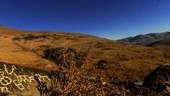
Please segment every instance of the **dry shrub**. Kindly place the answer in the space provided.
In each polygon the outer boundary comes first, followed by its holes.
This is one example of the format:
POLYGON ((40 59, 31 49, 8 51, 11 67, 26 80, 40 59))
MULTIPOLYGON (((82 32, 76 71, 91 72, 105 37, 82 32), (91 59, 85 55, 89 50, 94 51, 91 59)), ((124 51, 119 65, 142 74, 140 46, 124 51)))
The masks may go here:
POLYGON ((131 59, 129 57, 123 54, 117 54, 116 58, 120 61, 129 61, 131 59))
POLYGON ((79 38, 71 37, 66 37, 67 40, 79 40, 79 38))
POLYGON ((164 48, 163 53, 164 58, 169 59, 170 57, 170 50, 169 49, 165 49, 164 48))
POLYGON ((65 67, 68 67, 72 64, 76 66, 76 67, 80 67, 87 62, 85 62, 86 60, 84 59, 86 59, 88 52, 85 52, 79 51, 73 48, 68 48, 60 47, 58 48, 51 48, 44 51, 44 53, 43 57, 50 60, 54 61, 57 65, 61 65, 65 67))
POLYGON ((20 41, 22 39, 19 37, 15 37, 11 39, 14 41, 20 41))
POLYGON ((42 38, 47 38, 47 35, 43 35, 43 34, 39 36, 31 35, 33 34, 29 34, 23 38, 26 40, 32 40, 42 38))
POLYGON ((105 60, 99 60, 97 63, 96 67, 99 69, 105 69, 108 64, 109 63, 105 60))

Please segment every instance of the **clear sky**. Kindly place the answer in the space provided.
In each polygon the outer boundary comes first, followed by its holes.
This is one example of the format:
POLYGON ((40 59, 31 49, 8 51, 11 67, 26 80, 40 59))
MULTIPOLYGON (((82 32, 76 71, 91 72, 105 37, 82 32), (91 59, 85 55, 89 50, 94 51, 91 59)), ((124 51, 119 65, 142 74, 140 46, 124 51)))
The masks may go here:
POLYGON ((73 32, 93 35, 106 38, 112 39, 116 39, 123 38, 129 36, 134 36, 134 35, 157 32, 170 31, 170 0, 0 0, 0 24, 8 27, 25 30, 31 30, 38 31, 43 30, 58 31, 73 32))

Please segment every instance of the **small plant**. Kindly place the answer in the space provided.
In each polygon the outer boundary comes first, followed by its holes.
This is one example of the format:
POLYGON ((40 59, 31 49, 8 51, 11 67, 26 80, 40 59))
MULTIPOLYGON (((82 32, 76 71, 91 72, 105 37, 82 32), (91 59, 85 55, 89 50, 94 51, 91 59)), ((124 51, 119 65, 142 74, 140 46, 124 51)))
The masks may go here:
POLYGON ((42 38, 47 38, 47 36, 45 35, 36 36, 31 34, 29 34, 23 38, 26 40, 32 40, 42 38))
POLYGON ((109 63, 105 60, 99 60, 97 63, 96 67, 100 69, 105 69, 108 64, 109 63))

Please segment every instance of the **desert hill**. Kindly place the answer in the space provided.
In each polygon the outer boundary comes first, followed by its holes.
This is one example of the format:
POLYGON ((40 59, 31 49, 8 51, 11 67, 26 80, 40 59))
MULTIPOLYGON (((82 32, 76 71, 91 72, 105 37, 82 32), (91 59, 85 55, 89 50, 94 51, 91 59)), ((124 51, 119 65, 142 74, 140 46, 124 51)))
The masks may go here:
POLYGON ((163 39, 152 43, 146 46, 154 47, 155 48, 166 49, 170 49, 170 38, 165 38, 167 39, 163 39))
MULTIPOLYGON (((49 69, 49 70, 57 68, 56 64, 52 60, 43 57, 45 50, 55 48, 72 48, 76 50, 85 52, 88 51, 88 60, 89 64, 85 64, 90 68, 95 67, 98 61, 103 60, 107 61, 109 63, 107 67, 110 67, 112 71, 115 69, 119 70, 123 68, 124 69, 138 70, 138 71, 142 69, 146 70, 141 67, 146 66, 150 67, 154 66, 156 67, 156 66, 163 63, 168 63, 169 61, 164 58, 164 56, 163 51, 157 50, 147 47, 132 44, 119 42, 101 38, 93 36, 78 34, 59 32, 51 32, 53 33, 47 32, 36 32, 18 31, 17 33, 15 29, 15 34, 11 34, 7 35, 8 31, 4 34, 6 35, 1 34, 0 41, 0 61, 23 66, 27 66, 42 69, 49 69)), ((11 31, 12 33, 13 29, 8 29, 10 33, 11 31)))
POLYGON ((170 52, 165 54, 164 50, 159 50, 148 47, 127 43, 109 40, 98 37, 81 34, 70 33, 64 32, 33 32, 11 29, 6 27, 4 28, 0 28, 0 61, 5 63, 12 64, 19 66, 34 68, 48 71, 51 70, 61 70, 65 72, 74 69, 75 71, 70 74, 77 76, 81 76, 84 78, 95 80, 99 80, 106 83, 112 84, 113 82, 124 81, 142 81, 145 76, 152 70, 161 65, 166 63, 170 63, 169 56, 170 52))
POLYGON ((170 38, 170 32, 164 32, 160 33, 153 33, 141 35, 138 35, 134 37, 129 37, 118 40, 118 41, 127 42, 138 44, 143 45, 147 45, 152 43, 166 38, 170 38))

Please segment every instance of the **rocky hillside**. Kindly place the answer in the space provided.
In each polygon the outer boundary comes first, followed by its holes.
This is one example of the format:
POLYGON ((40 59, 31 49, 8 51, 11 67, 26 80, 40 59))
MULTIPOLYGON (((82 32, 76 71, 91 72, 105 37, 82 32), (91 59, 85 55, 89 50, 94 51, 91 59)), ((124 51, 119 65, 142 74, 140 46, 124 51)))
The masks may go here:
POLYGON ((134 37, 128 37, 123 39, 117 40, 123 42, 127 42, 143 45, 147 45, 152 43, 166 38, 170 38, 170 32, 164 32, 162 33, 152 33, 143 35, 139 35, 134 37))
MULTIPOLYGON (((115 82, 132 81, 130 82, 142 81, 147 74, 152 70, 161 65, 166 63, 170 63, 170 60, 166 58, 170 58, 170 53, 168 53, 163 50, 151 49, 153 48, 133 44, 114 41, 93 36, 86 35, 82 34, 78 34, 62 32, 32 32, 12 29, 5 27, 0 27, 0 61, 10 64, 14 64, 14 65, 44 70, 48 71, 53 70, 57 71, 66 72, 67 81, 67 85, 66 92, 75 95, 75 90, 80 89, 85 92, 91 88, 90 86, 95 86, 91 89, 94 89, 101 84, 108 84, 112 86, 115 82), (92 83, 88 82, 95 81, 92 83), (87 88, 82 87, 86 86, 87 88), (77 88, 81 86, 81 88, 77 88)), ((108 90, 103 93, 113 94, 107 92, 108 90)), ((96 91, 93 91, 93 92, 95 96, 96 91)))
POLYGON ((163 39, 152 43, 148 45, 146 46, 148 46, 161 49, 170 49, 170 38, 165 38, 167 39, 163 39))

